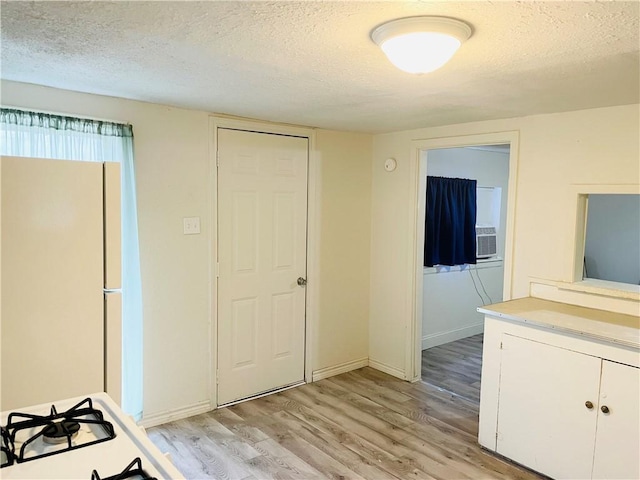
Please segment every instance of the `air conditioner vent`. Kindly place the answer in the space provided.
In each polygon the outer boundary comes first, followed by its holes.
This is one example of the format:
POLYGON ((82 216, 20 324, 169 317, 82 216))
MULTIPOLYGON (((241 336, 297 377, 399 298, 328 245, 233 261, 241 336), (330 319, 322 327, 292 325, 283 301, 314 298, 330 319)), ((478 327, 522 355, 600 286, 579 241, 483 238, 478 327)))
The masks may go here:
POLYGON ((488 258, 497 255, 497 235, 496 228, 491 226, 476 226, 476 257, 480 259, 483 258, 488 258))
POLYGON ((495 227, 476 227, 476 234, 479 235, 495 235, 496 231, 495 227))

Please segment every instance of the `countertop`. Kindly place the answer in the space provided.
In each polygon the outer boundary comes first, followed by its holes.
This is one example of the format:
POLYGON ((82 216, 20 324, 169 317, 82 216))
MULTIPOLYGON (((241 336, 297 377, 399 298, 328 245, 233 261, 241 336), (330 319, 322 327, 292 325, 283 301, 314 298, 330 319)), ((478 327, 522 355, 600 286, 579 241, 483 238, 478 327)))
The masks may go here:
POLYGON ((527 323, 541 327, 557 330, 640 349, 640 316, 635 316, 582 307, 530 297, 519 299, 489 305, 477 308, 478 312, 495 317, 521 323, 527 323))

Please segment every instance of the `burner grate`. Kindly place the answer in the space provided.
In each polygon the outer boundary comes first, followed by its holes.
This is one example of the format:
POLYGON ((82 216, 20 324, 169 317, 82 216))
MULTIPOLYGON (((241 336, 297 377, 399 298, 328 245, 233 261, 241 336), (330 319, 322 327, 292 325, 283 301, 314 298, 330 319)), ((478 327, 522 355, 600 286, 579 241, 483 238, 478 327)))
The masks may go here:
POLYGON ((113 425, 104 419, 103 413, 94 407, 91 399, 87 398, 74 406, 62 413, 57 412, 55 406, 51 407, 50 415, 37 415, 15 412, 9 414, 7 426, 8 448, 15 463, 21 463, 96 444, 116 438, 113 425), (82 425, 99 430, 100 436, 89 438, 84 441, 74 442, 82 425), (48 451, 46 447, 41 451, 33 448, 40 443, 49 444, 54 448, 48 451), (17 440, 22 435, 26 435, 26 439, 17 440))
POLYGON ((13 443, 10 436, 8 432, 4 427, 0 427, 0 442, 1 440, 0 449, 0 468, 13 465, 14 461, 14 452, 13 443))
POLYGON ((113 476, 102 479, 96 470, 93 470, 91 477, 91 480, 118 480, 133 479, 135 478, 139 480, 157 480, 157 478, 149 476, 142 468, 142 460, 138 457, 133 460, 122 472, 113 476))

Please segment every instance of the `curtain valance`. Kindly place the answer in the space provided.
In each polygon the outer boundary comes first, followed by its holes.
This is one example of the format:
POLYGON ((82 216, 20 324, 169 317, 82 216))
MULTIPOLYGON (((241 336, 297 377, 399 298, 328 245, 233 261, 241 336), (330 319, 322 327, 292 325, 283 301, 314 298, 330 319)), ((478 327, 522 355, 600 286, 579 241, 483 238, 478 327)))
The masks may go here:
POLYGON ((97 120, 85 119, 15 109, 3 108, 0 111, 0 123, 28 127, 37 127, 58 130, 67 130, 81 133, 96 134, 104 136, 127 137, 133 137, 133 131, 131 125, 115 123, 97 120))

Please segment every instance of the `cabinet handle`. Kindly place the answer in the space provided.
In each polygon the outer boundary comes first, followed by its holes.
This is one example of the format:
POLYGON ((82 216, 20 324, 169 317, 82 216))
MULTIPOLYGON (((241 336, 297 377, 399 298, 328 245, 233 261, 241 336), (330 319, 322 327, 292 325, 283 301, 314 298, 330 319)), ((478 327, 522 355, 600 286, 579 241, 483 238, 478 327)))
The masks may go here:
POLYGON ((586 408, 590 410, 593 409, 593 405, 594 406, 592 402, 590 401, 586 401, 585 404, 586 408))
POLYGON ((610 411, 608 407, 609 406, 604 405, 601 407, 601 411, 606 414, 610 413, 610 411))

